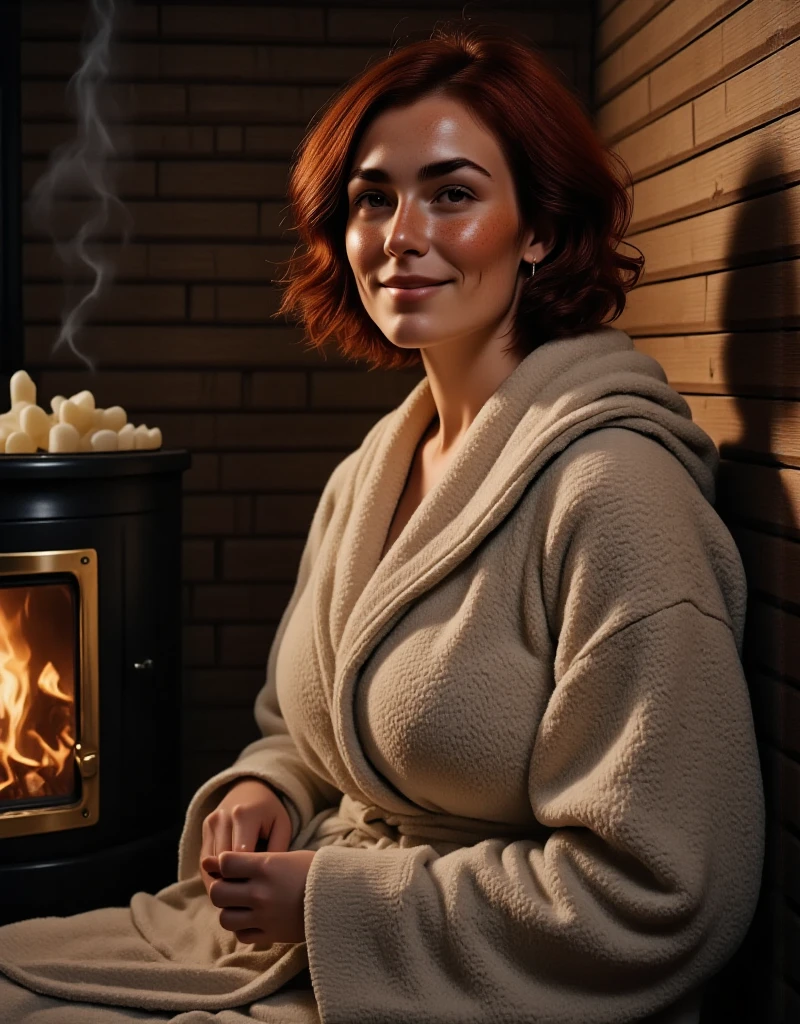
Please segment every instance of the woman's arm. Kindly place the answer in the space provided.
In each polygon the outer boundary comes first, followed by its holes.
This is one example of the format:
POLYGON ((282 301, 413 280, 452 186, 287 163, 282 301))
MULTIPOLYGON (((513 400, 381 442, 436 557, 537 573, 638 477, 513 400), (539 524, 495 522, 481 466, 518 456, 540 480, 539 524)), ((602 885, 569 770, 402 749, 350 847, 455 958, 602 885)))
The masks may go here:
POLYGON ((306 929, 311 975, 322 1016, 344 1024, 361 1021, 487 1024, 537 1021, 603 1024, 642 1020, 703 984, 735 952, 753 915, 760 882, 765 824, 762 786, 748 691, 739 656, 744 577, 733 541, 680 463, 654 441, 615 429, 613 438, 596 436, 547 470, 536 540, 544 548, 542 577, 529 581, 549 607, 555 643, 554 689, 538 727, 529 765, 529 801, 537 821, 553 830, 545 841, 490 839, 439 857, 431 845, 374 850, 331 846, 320 848, 312 863, 306 891, 306 929))

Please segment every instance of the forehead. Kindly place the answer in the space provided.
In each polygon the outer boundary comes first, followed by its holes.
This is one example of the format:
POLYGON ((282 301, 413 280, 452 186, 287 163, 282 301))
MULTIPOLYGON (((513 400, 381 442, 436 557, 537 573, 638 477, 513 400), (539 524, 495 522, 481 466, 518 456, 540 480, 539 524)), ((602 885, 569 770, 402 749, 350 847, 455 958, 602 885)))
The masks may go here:
POLYGON ((353 165, 373 164, 397 175, 415 171, 420 164, 457 155, 469 157, 484 166, 494 175, 504 161, 503 153, 493 134, 480 123, 468 107, 452 97, 435 95, 422 98, 407 106, 391 108, 376 117, 366 130, 353 156, 353 165))

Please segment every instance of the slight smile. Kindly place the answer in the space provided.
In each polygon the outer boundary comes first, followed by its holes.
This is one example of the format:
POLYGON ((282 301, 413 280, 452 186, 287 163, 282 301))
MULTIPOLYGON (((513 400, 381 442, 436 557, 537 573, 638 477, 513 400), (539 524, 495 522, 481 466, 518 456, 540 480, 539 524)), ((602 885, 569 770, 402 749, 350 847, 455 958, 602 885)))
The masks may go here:
POLYGON ((406 288, 394 286, 383 286, 386 291, 395 299, 421 299, 431 295, 439 289, 450 282, 445 281, 434 285, 427 285, 419 287, 406 288))

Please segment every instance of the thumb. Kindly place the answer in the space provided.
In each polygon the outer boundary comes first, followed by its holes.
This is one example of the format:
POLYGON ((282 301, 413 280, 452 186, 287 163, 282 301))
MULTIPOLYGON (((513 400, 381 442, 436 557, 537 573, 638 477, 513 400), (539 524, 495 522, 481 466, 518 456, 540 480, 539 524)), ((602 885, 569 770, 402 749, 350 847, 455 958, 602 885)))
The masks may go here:
POLYGON ((267 852, 283 852, 287 851, 291 841, 291 822, 287 813, 278 816, 274 821, 270 833, 267 848, 267 852))

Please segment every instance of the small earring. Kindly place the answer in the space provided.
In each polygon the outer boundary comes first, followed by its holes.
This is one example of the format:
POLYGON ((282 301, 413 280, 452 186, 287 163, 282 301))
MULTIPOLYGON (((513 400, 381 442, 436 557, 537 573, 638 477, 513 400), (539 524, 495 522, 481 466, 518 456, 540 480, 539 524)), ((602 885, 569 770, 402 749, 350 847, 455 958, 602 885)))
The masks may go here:
POLYGON ((533 278, 535 271, 536 262, 537 261, 533 260, 531 266, 531 278, 533 278))

